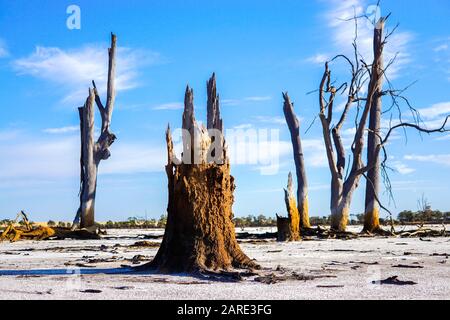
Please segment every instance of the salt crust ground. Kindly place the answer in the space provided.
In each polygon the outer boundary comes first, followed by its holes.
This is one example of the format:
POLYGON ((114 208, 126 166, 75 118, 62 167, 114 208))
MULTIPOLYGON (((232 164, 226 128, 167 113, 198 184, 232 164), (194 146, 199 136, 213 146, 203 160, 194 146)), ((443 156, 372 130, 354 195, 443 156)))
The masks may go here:
MULTIPOLYGON (((240 242, 244 252, 256 260, 268 271, 279 266, 307 275, 328 275, 333 277, 304 281, 287 281, 269 285, 248 279, 238 283, 207 281, 184 275, 171 276, 158 274, 126 274, 120 265, 132 265, 131 259, 139 254, 142 263, 156 255, 157 248, 128 247, 147 234, 161 234, 163 230, 110 230, 108 239, 84 241, 75 240, 7 243, 0 243, 0 299, 216 299, 427 299, 450 299, 450 238, 411 239, 403 238, 363 238, 352 240, 312 240, 293 243, 261 242, 240 242), (372 284, 373 280, 385 279, 395 275, 400 279, 414 281, 418 285, 406 286, 372 284)), ((245 231, 257 232, 276 231, 268 229, 254 229, 245 231)))

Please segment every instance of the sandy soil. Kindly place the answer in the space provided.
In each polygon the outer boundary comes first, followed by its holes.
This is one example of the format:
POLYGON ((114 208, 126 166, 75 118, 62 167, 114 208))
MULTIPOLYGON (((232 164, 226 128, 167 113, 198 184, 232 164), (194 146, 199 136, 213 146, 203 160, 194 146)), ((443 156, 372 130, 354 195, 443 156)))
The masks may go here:
MULTIPOLYGON (((162 234, 163 230, 110 230, 107 239, 84 241, 75 240, 7 243, 0 243, 0 299, 450 299, 450 238, 411 239, 401 238, 363 238, 352 240, 311 240, 294 243, 278 243, 274 241, 246 241, 241 242, 244 251, 262 265, 264 274, 273 272, 278 267, 288 273, 294 272, 308 276, 325 276, 311 280, 289 280, 271 284, 259 283, 252 277, 239 282, 210 281, 184 275, 173 276, 144 273, 133 273, 121 265, 135 265, 150 260, 156 253, 159 239, 146 239, 151 247, 132 247, 146 235, 162 234), (385 285, 375 284, 371 282, 384 279, 398 275, 398 279, 418 283, 413 285, 385 285)), ((249 230, 256 233, 276 230, 249 230)))

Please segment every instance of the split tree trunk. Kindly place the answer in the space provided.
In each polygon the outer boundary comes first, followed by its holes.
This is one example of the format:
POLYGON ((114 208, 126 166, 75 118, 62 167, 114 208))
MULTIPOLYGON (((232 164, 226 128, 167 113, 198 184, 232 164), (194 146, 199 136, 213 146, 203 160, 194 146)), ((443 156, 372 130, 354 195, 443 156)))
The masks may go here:
POLYGON ((300 218, 295 198, 293 191, 292 174, 290 172, 288 176, 288 181, 287 188, 284 190, 285 194, 285 201, 286 207, 288 214, 287 218, 277 216, 277 224, 278 232, 277 241, 299 241, 301 232, 300 229, 300 218))
MULTIPOLYGON (((223 143, 223 147, 220 153, 215 155, 214 159, 224 159, 223 165, 210 160, 212 152, 217 152, 219 148, 211 149, 211 136, 205 128, 198 125, 194 117, 193 91, 188 87, 186 91, 183 119, 183 128, 185 132, 183 139, 183 160, 179 161, 173 153, 173 144, 169 128, 166 133, 168 156, 168 163, 166 167, 166 172, 168 179, 168 217, 164 237, 160 248, 153 261, 143 267, 154 269, 163 272, 198 272, 204 270, 228 270, 232 268, 259 268, 259 266, 245 255, 240 248, 236 240, 232 209, 232 205, 234 201, 233 193, 235 188, 234 179, 230 174, 230 166, 223 143), (186 154, 194 158, 194 163, 187 161, 186 154)), ((222 130, 218 99, 215 92, 215 79, 214 74, 208 83, 208 117, 207 122, 210 129, 222 130)))
POLYGON ((284 103, 283 109, 286 121, 290 132, 293 149, 293 153, 296 170, 297 184, 297 204, 298 212, 300 216, 299 221, 299 228, 310 228, 308 198, 307 181, 304 162, 300 133, 300 125, 298 119, 295 114, 293 103, 292 104, 289 97, 287 93, 283 93, 284 103))
POLYGON ((380 186, 380 164, 379 153, 376 148, 381 144, 380 133, 380 127, 382 107, 382 94, 383 76, 381 76, 383 72, 383 52, 382 41, 384 30, 384 20, 381 19, 374 31, 373 49, 375 58, 377 61, 378 70, 376 70, 378 74, 377 89, 372 104, 370 113, 368 137, 367 158, 367 163, 372 163, 375 165, 367 172, 365 202, 364 231, 371 232, 376 232, 380 230, 379 215, 380 208, 378 203, 380 186))
POLYGON ((109 147, 115 142, 116 137, 110 130, 111 121, 115 98, 115 68, 116 36, 111 33, 111 47, 108 51, 109 57, 106 107, 102 105, 94 80, 93 87, 89 89, 89 95, 84 106, 79 108, 80 125, 81 145, 80 167, 81 171, 80 176, 80 205, 73 225, 80 223, 80 227, 89 229, 95 227, 95 204, 97 181, 97 174, 100 161, 108 159, 110 155, 109 147), (94 106, 95 101, 101 115, 102 123, 100 136, 96 143, 94 140, 94 115, 95 113, 94 106))

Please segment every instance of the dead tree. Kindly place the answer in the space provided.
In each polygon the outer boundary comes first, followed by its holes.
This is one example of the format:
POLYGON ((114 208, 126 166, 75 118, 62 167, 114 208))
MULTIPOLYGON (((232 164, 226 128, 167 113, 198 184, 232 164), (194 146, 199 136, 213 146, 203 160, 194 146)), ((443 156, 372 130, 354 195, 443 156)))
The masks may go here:
POLYGON ((284 189, 285 195, 285 201, 288 217, 286 218, 277 216, 277 226, 278 232, 277 241, 300 241, 300 217, 294 195, 293 190, 292 174, 289 172, 288 179, 287 187, 288 188, 284 189))
MULTIPOLYGON (((380 207, 378 203, 380 187, 380 160, 379 153, 376 152, 377 145, 381 144, 380 134, 382 107, 383 76, 378 76, 375 85, 375 90, 370 111, 367 138, 367 162, 375 164, 372 168, 368 170, 366 178, 365 203, 364 224, 364 231, 372 233, 381 231, 379 219, 380 207)), ((373 53, 377 60, 376 65, 378 69, 376 72, 378 75, 382 75, 384 66, 383 57, 383 48, 378 47, 383 43, 384 28, 385 24, 383 19, 375 28, 374 31, 373 53)))
POLYGON ((165 168, 168 179, 168 215, 166 228, 163 240, 159 250, 153 261, 143 267, 157 270, 161 272, 201 272, 207 270, 228 270, 232 268, 258 268, 259 266, 242 252, 236 240, 232 209, 234 198, 233 193, 235 188, 234 179, 230 174, 230 165, 226 152, 225 142, 222 135, 222 124, 214 74, 208 83, 208 105, 207 122, 209 130, 197 124, 194 114, 193 92, 188 85, 185 95, 185 103, 183 117, 183 149, 182 160, 177 159, 174 154, 170 128, 166 133, 166 137, 168 156, 168 163, 165 168), (216 140, 216 147, 211 148, 212 140, 216 140), (223 141, 222 146, 217 145, 217 141, 223 141))
MULTIPOLYGON (((445 127, 449 117, 444 122, 441 128, 431 130, 425 129, 416 124, 403 122, 391 127, 383 138, 379 132, 372 131, 378 138, 375 142, 374 151, 365 164, 363 161, 362 154, 364 146, 364 133, 368 130, 367 125, 369 115, 378 97, 382 78, 386 79, 386 70, 394 62, 395 58, 384 67, 382 63, 382 55, 384 47, 392 32, 384 36, 377 29, 383 30, 386 18, 382 17, 378 22, 374 32, 373 44, 374 50, 374 59, 371 64, 367 64, 358 52, 356 31, 353 44, 354 50, 354 57, 353 61, 345 55, 339 55, 333 58, 330 62, 342 59, 350 65, 351 71, 350 84, 344 83, 338 87, 332 86, 329 62, 325 63, 325 70, 319 88, 319 99, 320 111, 319 116, 322 126, 328 164, 331 174, 331 198, 330 202, 331 218, 331 229, 340 232, 346 229, 353 194, 359 184, 361 177, 366 177, 367 172, 375 168, 381 152, 385 155, 380 166, 384 167, 387 160, 387 155, 385 147, 392 132, 399 128, 413 128, 418 131, 427 133, 448 131, 445 127), (356 104, 355 133, 351 147, 351 164, 346 174, 346 154, 340 131, 346 120, 350 109, 356 104), (335 125, 333 125, 333 110, 336 94, 341 92, 347 93, 347 100, 343 111, 335 125), (366 85, 368 81, 366 93, 362 97, 362 88, 366 85)), ((405 97, 398 95, 404 90, 391 90, 382 91, 381 95, 390 95, 398 107, 397 99, 405 100, 410 108, 410 104, 405 97)), ((379 206, 383 208, 375 191, 374 196, 379 206)))
POLYGON ((98 167, 100 162, 109 158, 110 154, 109 148, 114 142, 116 137, 111 131, 111 122, 115 99, 116 36, 111 33, 111 46, 108 51, 109 56, 106 106, 102 103, 94 81, 92 83, 94 88, 89 88, 89 95, 83 107, 78 108, 80 121, 81 145, 80 168, 81 166, 80 183, 80 190, 79 194, 80 204, 74 223, 74 227, 80 222, 80 228, 92 228, 95 224, 95 201, 96 195, 98 167), (97 106, 100 113, 102 122, 100 135, 96 143, 94 140, 94 117, 95 111, 94 102, 97 106))
POLYGON ((300 229, 305 229, 310 228, 309 214, 308 197, 307 181, 305 169, 303 152, 302 147, 300 133, 300 123, 294 112, 294 106, 289 97, 287 92, 283 93, 284 103, 283 109, 286 121, 290 132, 293 149, 293 153, 296 170, 297 184, 297 204, 300 217, 299 225, 300 229))

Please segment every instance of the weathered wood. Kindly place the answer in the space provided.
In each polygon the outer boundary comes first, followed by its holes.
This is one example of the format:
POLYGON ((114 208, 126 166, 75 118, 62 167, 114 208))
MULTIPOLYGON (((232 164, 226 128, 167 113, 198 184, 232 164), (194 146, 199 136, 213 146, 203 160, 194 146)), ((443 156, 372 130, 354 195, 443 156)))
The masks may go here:
MULTIPOLYGON (((362 154, 364 147, 364 134, 367 128, 367 121, 379 87, 379 82, 384 73, 383 66, 379 64, 382 57, 384 42, 380 33, 379 41, 374 37, 377 47, 371 69, 367 92, 364 99, 360 97, 363 81, 361 81, 367 64, 358 60, 353 62, 348 58, 342 55, 337 56, 333 59, 343 58, 350 64, 352 73, 346 105, 336 126, 332 128, 333 107, 336 94, 347 85, 336 88, 331 85, 331 73, 327 62, 325 66, 325 70, 320 85, 319 92, 320 118, 323 130, 324 141, 331 175, 331 197, 330 201, 331 219, 331 228, 335 231, 343 232, 346 228, 353 194, 357 187, 362 175, 368 171, 371 164, 364 165, 362 154), (356 131, 351 148, 352 156, 352 163, 347 176, 344 175, 346 156, 340 133, 341 128, 353 103, 364 101, 364 105, 356 122, 356 131), (325 92, 329 95, 328 100, 325 99, 325 92)), ((355 56, 358 56, 355 38, 354 44, 355 56)), ((384 24, 384 17, 379 21, 384 24)))
POLYGON ((207 129, 215 129, 223 131, 223 123, 220 114, 220 101, 218 93, 217 95, 216 79, 215 72, 212 76, 207 82, 207 129))
POLYGON ((284 189, 285 195, 285 203, 288 216, 287 218, 279 217, 277 214, 278 241, 300 241, 300 217, 294 195, 293 188, 292 175, 293 174, 289 173, 288 178, 287 188, 284 189))
POLYGON ((296 169, 297 185, 297 198, 298 212, 300 216, 300 228, 310 228, 308 196, 307 181, 305 166, 300 134, 300 123, 294 112, 294 106, 289 97, 287 92, 283 94, 284 102, 283 109, 286 121, 290 132, 293 149, 293 155, 296 169))
POLYGON ((93 226, 95 222, 94 217, 95 200, 97 180, 97 165, 95 159, 95 154, 94 149, 95 145, 94 138, 94 101, 95 97, 92 89, 89 89, 89 95, 83 108, 79 108, 81 129, 81 141, 82 151, 80 160, 82 177, 80 199, 80 208, 79 208, 81 223, 81 228, 85 228, 93 226))
POLYGON ((223 164, 225 157, 225 141, 223 135, 223 123, 220 114, 220 101, 218 93, 217 95, 216 78, 214 72, 212 76, 207 82, 207 126, 208 132, 211 138, 211 144, 210 149, 208 152, 208 159, 213 160, 218 164, 223 164))
POLYGON ((107 99, 106 106, 103 105, 94 80, 92 83, 94 87, 89 89, 89 95, 84 106, 79 108, 81 145, 80 166, 80 205, 74 223, 74 227, 80 222, 80 227, 91 229, 95 226, 95 201, 96 195, 98 167, 100 162, 109 158, 110 154, 109 148, 114 142, 116 137, 110 130, 115 98, 115 88, 116 44, 116 36, 111 33, 111 46, 108 50, 109 59, 108 68, 107 95, 107 99), (100 136, 96 142, 94 140, 94 116, 95 112, 94 107, 94 103, 97 105, 102 121, 100 136))
POLYGON ((377 147, 381 142, 380 130, 382 106, 382 94, 383 78, 382 74, 384 71, 382 42, 383 42, 384 27, 385 22, 381 19, 374 31, 373 48, 374 55, 377 60, 377 69, 374 70, 377 79, 375 96, 372 102, 369 121, 369 128, 367 136, 367 163, 373 163, 373 167, 367 171, 365 200, 364 231, 372 233, 380 230, 379 213, 380 207, 378 203, 380 186, 380 156, 377 147))
MULTIPOLYGON (((230 174, 230 165, 228 160, 224 164, 210 163, 204 155, 209 149, 211 141, 205 128, 199 127, 195 120, 194 112, 193 91, 188 86, 185 96, 185 106, 183 116, 183 128, 187 132, 183 139, 183 153, 192 155, 199 154, 198 163, 185 162, 185 156, 180 164, 174 162, 173 145, 169 127, 166 133, 168 160, 166 167, 166 172, 168 179, 168 215, 165 233, 160 249, 152 262, 143 266, 143 269, 149 268, 164 272, 197 272, 205 270, 227 270, 233 268, 258 268, 259 266, 244 254, 237 243, 233 220, 232 205, 234 200, 233 193, 235 188, 234 179, 230 174), (187 133, 198 134, 190 137, 187 133)), ((222 125, 217 102, 215 111, 208 112, 208 122, 214 128, 222 125)), ((209 83, 215 82, 214 76, 209 83)), ((225 151, 222 157, 226 158, 225 151)))
POLYGON ((277 215, 277 241, 282 242, 288 241, 290 238, 290 221, 288 217, 282 217, 277 215))

